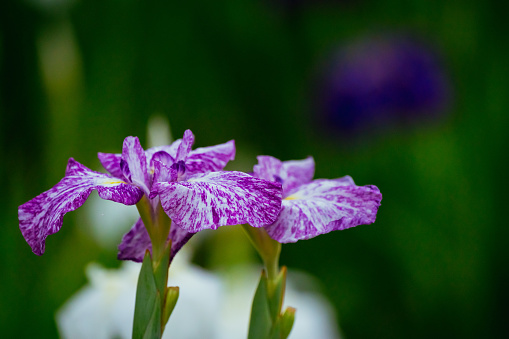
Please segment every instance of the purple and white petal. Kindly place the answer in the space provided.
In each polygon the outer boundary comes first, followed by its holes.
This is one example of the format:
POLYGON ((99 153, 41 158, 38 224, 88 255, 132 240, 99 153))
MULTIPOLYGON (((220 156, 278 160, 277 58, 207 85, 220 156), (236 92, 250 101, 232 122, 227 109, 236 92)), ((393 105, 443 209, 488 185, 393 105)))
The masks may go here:
POLYGON ((350 177, 345 177, 340 179, 330 180, 323 179, 315 180, 308 184, 303 185, 292 194, 283 200, 281 212, 276 222, 266 227, 268 234, 275 240, 282 243, 287 243, 310 238, 336 230, 340 230, 364 224, 370 224, 375 221, 377 212, 382 196, 378 188, 372 185, 362 186, 353 185, 350 177))
POLYGON ((195 233, 204 229, 215 229, 220 226, 247 223, 255 227, 261 227, 273 223, 281 209, 281 184, 260 179, 241 172, 212 172, 207 174, 196 175, 183 182, 161 182, 154 185, 153 190, 159 195, 163 209, 173 221, 187 231, 195 233))
POLYGON ((122 260, 131 260, 137 262, 142 262, 147 248, 151 253, 152 249, 152 246, 150 237, 147 231, 141 218, 140 217, 133 226, 129 232, 124 235, 120 244, 118 247, 118 252, 117 259, 122 260))
MULTIPOLYGON (((125 234, 118 248, 119 250, 117 258, 120 260, 131 260, 137 262, 142 262, 147 249, 152 253, 152 246, 149 234, 148 233, 141 218, 140 218, 131 229, 129 232, 125 234)), ((186 231, 179 227, 173 221, 172 223, 168 240, 172 240, 170 259, 171 260, 182 247, 186 243, 187 243, 194 234, 186 231)))
POLYGON ((170 145, 158 146, 150 148, 146 151, 146 156, 148 161, 150 162, 150 159, 151 161, 153 155, 160 151, 163 151, 167 153, 173 158, 175 158, 177 154, 177 151, 179 147, 182 142, 182 139, 177 139, 170 145))
POLYGON ((122 154, 106 153, 99 152, 98 157, 100 161, 103 166, 109 173, 118 178, 123 178, 123 173, 120 164, 122 158, 122 154))
POLYGON ((177 153, 175 157, 175 161, 185 161, 190 152, 195 140, 195 138, 191 130, 187 129, 184 133, 182 140, 177 150, 177 153))
POLYGON ((278 159, 271 156, 257 156, 258 164, 254 166, 254 176, 267 180, 275 181, 281 183, 283 187, 283 196, 285 196, 291 191, 301 185, 310 182, 314 175, 315 165, 312 156, 302 160, 295 160, 282 162, 278 159))
MULTIPOLYGON (((153 170, 154 170, 153 177, 153 181, 152 185, 157 182, 161 182, 172 181, 172 179, 177 176, 176 175, 175 171, 171 169, 172 168, 165 165, 165 164, 157 160, 154 160, 152 164, 153 170)), ((155 195, 151 192, 149 196, 151 199, 155 197, 155 195)))
POLYGON ((270 156, 257 156, 258 164, 254 165, 253 172, 254 176, 262 179, 272 181, 276 181, 282 183, 281 177, 282 161, 274 157, 270 156))
POLYGON ((44 254, 46 237, 59 231, 62 225, 64 215, 68 212, 73 211, 82 206, 92 191, 96 189, 101 198, 129 205, 135 204, 143 197, 143 191, 137 187, 106 174, 93 171, 70 158, 68 164, 65 177, 51 189, 39 195, 18 208, 18 214, 21 232, 35 254, 40 255, 44 254))
POLYGON ((179 225, 172 221, 170 231, 169 238, 172 242, 170 256, 171 261, 177 253, 191 238, 195 233, 188 232, 179 226, 179 225))
POLYGON ((122 153, 122 159, 127 166, 124 170, 124 176, 134 184, 143 189, 148 196, 149 191, 150 183, 149 174, 147 170, 147 162, 145 152, 141 146, 138 137, 125 137, 122 153), (128 168, 128 174, 125 172, 128 168))
POLYGON ((223 170, 227 163, 235 158, 235 144, 234 140, 231 140, 226 143, 208 147, 198 148, 190 152, 185 162, 188 175, 199 173, 204 173, 223 170))
POLYGON ((281 176, 283 180, 283 189, 284 195, 288 192, 290 192, 301 185, 308 183, 313 179, 315 169, 315 165, 313 157, 311 156, 305 159, 301 160, 286 161, 282 163, 281 176))
POLYGON ((84 187, 88 185, 91 187, 91 190, 97 190, 98 194, 102 199, 109 200, 127 205, 134 205, 142 198, 143 192, 140 188, 104 173, 93 171, 71 158, 70 157, 66 169, 65 176, 58 185, 64 181, 68 186, 69 191, 72 191, 73 187, 84 187))
POLYGON ((151 166, 149 167, 152 167, 153 163, 156 161, 160 162, 168 167, 172 165, 175 161, 174 157, 173 157, 168 153, 165 151, 158 151, 152 156, 150 162, 151 166))

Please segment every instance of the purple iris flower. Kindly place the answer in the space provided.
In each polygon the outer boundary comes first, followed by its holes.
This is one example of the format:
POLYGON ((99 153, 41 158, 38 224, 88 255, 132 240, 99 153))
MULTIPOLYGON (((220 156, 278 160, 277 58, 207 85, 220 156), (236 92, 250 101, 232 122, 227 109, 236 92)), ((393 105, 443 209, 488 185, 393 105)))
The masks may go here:
MULTIPOLYGON (((21 232, 35 254, 40 255, 44 253, 46 236, 60 231, 65 213, 75 210, 83 204, 93 190, 97 190, 100 197, 127 205, 137 204, 145 196, 154 214, 160 205, 172 221, 168 239, 172 241, 172 257, 185 244, 194 233, 204 229, 213 229, 222 226, 249 222, 252 226, 261 227, 272 223, 279 213, 281 201, 281 185, 255 178, 245 173, 221 171, 229 160, 233 160, 235 153, 235 146, 233 140, 223 144, 191 150, 195 138, 190 130, 186 130, 183 138, 168 146, 162 146, 143 150, 137 137, 127 137, 124 141, 122 154, 99 153, 98 157, 110 174, 92 171, 71 158, 68 163, 65 177, 55 186, 19 207, 18 212, 21 232)), ((124 237, 119 247, 119 259, 127 259, 141 261, 147 249, 151 250, 151 241, 141 217, 124 237)))
POLYGON ((434 119, 440 116, 448 107, 450 96, 450 87, 449 80, 437 52, 427 44, 409 36, 397 35, 379 35, 351 43, 335 53, 325 68, 318 94, 320 118, 323 125, 332 131, 339 131, 343 134, 355 134, 362 130, 378 130, 386 126, 401 125, 434 119))
POLYGON ((321 179, 313 180, 315 165, 312 157, 303 160, 283 162, 271 156, 258 156, 258 164, 254 166, 254 176, 281 183, 283 188, 283 198, 281 211, 276 221, 265 228, 270 237, 281 243, 287 243, 307 239, 336 230, 341 230, 360 225, 374 223, 382 197, 378 188, 372 185, 362 186, 355 185, 353 179, 348 176, 337 179, 321 179))

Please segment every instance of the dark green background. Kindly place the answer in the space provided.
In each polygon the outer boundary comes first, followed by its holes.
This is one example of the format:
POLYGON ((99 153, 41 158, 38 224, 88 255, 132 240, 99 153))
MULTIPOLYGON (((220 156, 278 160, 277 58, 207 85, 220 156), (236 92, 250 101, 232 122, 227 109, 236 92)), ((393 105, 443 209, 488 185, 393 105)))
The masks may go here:
POLYGON ((0 222, 0 336, 4 338, 56 338, 54 311, 85 283, 84 266, 93 260, 115 267, 115 252, 100 249, 87 234, 73 226, 81 211, 67 214, 61 232, 48 238, 46 255, 35 257, 18 230, 17 207, 52 186, 63 176, 67 159, 71 156, 89 167, 98 168, 97 151, 119 152, 125 135, 138 135, 144 145, 148 118, 156 112, 169 118, 174 136, 179 137, 187 127, 195 133, 198 147, 236 139, 238 158, 229 168, 249 170, 258 154, 269 154, 285 160, 315 156, 317 177, 334 178, 349 174, 360 184, 376 184, 384 195, 376 223, 284 246, 281 261, 292 269, 304 269, 320 278, 325 295, 334 303, 342 330, 347 338, 495 338, 509 335, 506 311, 509 300, 506 242, 509 234, 504 209, 507 205, 509 81, 507 7, 484 1, 335 1, 309 2, 299 10, 287 11, 268 0, 179 1, 83 0, 69 6, 42 7, 31 1, 0 1, 0 181, 2 187, 0 222), (354 142, 325 135, 315 126, 312 99, 315 75, 330 51, 363 36, 384 31, 407 32, 421 36, 441 51, 452 83, 453 103, 446 117, 434 123, 360 138, 354 142), (65 56, 55 48, 59 41, 74 41, 77 60, 70 72, 65 70, 65 56), (40 59, 45 46, 55 53, 46 59, 57 71, 48 77, 40 59))

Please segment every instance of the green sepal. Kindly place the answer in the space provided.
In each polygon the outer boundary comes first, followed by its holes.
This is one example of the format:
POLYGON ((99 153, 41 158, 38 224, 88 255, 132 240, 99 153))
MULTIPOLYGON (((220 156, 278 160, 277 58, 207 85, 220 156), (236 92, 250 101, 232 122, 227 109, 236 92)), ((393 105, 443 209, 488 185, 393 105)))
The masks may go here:
POLYGON ((289 335, 292 329, 294 323, 295 317, 296 309, 292 307, 287 307, 285 311, 282 315, 279 320, 280 328, 280 338, 282 339, 286 339, 289 335))
POLYGON ((281 331, 281 326, 278 318, 275 323, 274 323, 270 333, 270 337, 267 339, 280 339, 281 337, 280 333, 281 331))
POLYGON ((270 281, 267 283, 271 284, 269 288, 269 292, 268 299, 271 318, 274 323, 279 316, 281 311, 284 296, 285 292, 286 280, 287 270, 285 266, 283 266, 280 271, 277 277, 274 281, 270 281))
POLYGON ((254 296, 252 305, 249 329, 248 335, 248 339, 265 339, 269 338, 272 326, 270 310, 267 298, 268 288, 267 275, 264 269, 262 272, 260 280, 254 296))
POLYGON ((169 319, 169 318, 175 307, 179 296, 179 287, 168 287, 166 291, 166 294, 165 303, 163 306, 162 324, 163 328, 164 328, 169 319))
POLYGON ((160 295, 157 290, 156 282, 154 277, 151 257, 149 252, 147 249, 139 275, 136 296, 136 302, 133 327, 133 339, 145 339, 161 338, 161 327, 160 323, 161 311, 161 302, 160 295))
POLYGON ((163 297, 166 293, 167 286, 169 265, 170 261, 171 241, 170 241, 164 250, 163 254, 162 254, 161 258, 153 259, 153 269, 156 286, 157 289, 163 297))

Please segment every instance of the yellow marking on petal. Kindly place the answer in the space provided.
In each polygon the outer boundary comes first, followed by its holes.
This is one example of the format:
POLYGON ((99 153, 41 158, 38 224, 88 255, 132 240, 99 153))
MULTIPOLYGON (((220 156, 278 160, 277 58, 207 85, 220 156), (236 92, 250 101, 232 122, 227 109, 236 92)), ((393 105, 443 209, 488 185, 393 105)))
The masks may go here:
POLYGON ((292 195, 291 195, 283 199, 284 200, 296 200, 301 198, 294 194, 292 195))
POLYGON ((120 180, 108 180, 101 183, 104 185, 113 185, 118 184, 125 183, 124 181, 120 180))

